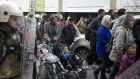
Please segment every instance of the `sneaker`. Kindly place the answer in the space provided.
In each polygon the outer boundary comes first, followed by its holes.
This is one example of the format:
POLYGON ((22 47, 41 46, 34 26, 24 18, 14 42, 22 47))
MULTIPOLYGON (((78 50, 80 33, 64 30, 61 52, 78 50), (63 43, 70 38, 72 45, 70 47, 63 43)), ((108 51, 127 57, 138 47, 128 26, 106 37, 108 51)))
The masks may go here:
POLYGON ((83 68, 88 69, 90 68, 87 63, 85 59, 83 62, 83 68))
POLYGON ((87 65, 86 60, 84 60, 82 64, 83 64, 84 67, 87 65))
POLYGON ((77 68, 77 71, 81 71, 81 69, 77 68))
POLYGON ((106 73, 110 73, 112 71, 110 69, 106 69, 105 71, 106 73))

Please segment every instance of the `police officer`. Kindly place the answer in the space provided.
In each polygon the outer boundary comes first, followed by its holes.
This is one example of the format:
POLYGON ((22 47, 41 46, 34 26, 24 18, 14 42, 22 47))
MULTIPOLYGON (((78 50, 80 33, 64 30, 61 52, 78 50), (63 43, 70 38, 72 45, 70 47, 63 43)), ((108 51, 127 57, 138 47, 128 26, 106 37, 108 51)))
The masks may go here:
POLYGON ((18 32, 18 28, 20 23, 19 22, 20 20, 19 19, 21 15, 22 17, 23 13, 20 7, 16 4, 12 2, 8 1, 5 1, 0 3, 0 51, 1 49, 0 54, 0 79, 21 79, 19 78, 20 70, 20 60, 21 56, 20 49, 21 49, 20 42, 21 42, 19 33, 18 32))

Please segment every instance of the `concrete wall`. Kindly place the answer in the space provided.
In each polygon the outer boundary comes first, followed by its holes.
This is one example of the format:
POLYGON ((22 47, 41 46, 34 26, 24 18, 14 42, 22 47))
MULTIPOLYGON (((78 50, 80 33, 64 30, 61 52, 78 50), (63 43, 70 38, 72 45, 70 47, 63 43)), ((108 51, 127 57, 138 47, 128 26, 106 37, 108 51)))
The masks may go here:
POLYGON ((45 0, 45 12, 58 12, 58 0, 45 0))
POLYGON ((122 8, 126 8, 128 12, 140 12, 140 0, 117 0, 116 8, 118 9, 122 8))
POLYGON ((104 9, 105 11, 109 11, 108 10, 110 7, 110 0, 63 0, 63 12, 97 12, 99 8, 100 9, 104 9))
MULTIPOLYGON (((128 12, 140 12, 140 0, 45 0, 45 12, 86 12, 84 13, 89 12, 97 12, 99 8, 100 9, 104 9, 107 13, 109 9, 113 9, 117 11, 118 9, 122 8, 126 8, 128 12)), ((31 0, 8 0, 8 1, 12 1, 18 4, 22 8, 24 12, 29 12, 29 1, 31 0)), ((7 0, 0 0, 1 1, 5 1, 7 0)))

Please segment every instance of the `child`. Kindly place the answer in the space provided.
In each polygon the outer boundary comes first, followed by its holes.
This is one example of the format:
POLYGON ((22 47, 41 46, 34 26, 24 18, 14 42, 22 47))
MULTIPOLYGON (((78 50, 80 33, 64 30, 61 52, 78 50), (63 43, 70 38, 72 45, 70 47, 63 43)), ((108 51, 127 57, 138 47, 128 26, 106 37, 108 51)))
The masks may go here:
POLYGON ((126 45, 124 47, 124 51, 125 53, 122 58, 120 63, 119 76, 121 74, 126 70, 132 65, 134 64, 135 59, 135 55, 137 46, 135 42, 129 41, 131 42, 126 43, 126 45))
POLYGON ((46 44, 50 47, 52 48, 52 43, 50 42, 50 38, 48 36, 46 32, 45 31, 42 35, 43 39, 42 40, 42 44, 46 44))
POLYGON ((64 45, 62 48, 62 53, 66 59, 68 58, 69 63, 71 64, 74 70, 78 70, 78 71, 81 71, 82 65, 78 59, 80 58, 77 55, 74 56, 74 58, 71 56, 72 54, 70 53, 70 51, 68 50, 68 47, 64 45), (79 66, 79 68, 76 67, 79 66), (69 57, 69 58, 68 57, 69 57), (79 69, 80 68, 80 69, 79 69))
POLYGON ((46 60, 51 63, 52 69, 55 74, 56 74, 55 71, 55 69, 53 68, 55 68, 53 64, 53 63, 57 64, 60 68, 62 72, 67 72, 67 69, 66 71, 59 60, 61 60, 56 56, 51 53, 45 48, 42 49, 42 53, 41 57, 42 57, 46 60))

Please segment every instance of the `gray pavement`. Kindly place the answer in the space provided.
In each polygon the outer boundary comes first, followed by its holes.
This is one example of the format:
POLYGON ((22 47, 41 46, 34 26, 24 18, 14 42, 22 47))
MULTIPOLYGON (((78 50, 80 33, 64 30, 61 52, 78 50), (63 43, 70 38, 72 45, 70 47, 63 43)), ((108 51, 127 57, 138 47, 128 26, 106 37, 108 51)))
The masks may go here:
MULTIPOLYGON (((87 76, 84 78, 81 79, 95 79, 95 78, 93 74, 93 69, 90 67, 87 71, 87 76)), ((108 78, 109 77, 109 73, 106 73, 106 77, 108 78)), ((98 79, 100 79, 100 75, 101 73, 98 74, 98 79)), ((113 78, 116 79, 116 78, 117 77, 113 78)), ((112 70, 112 67, 111 68, 112 70)))

